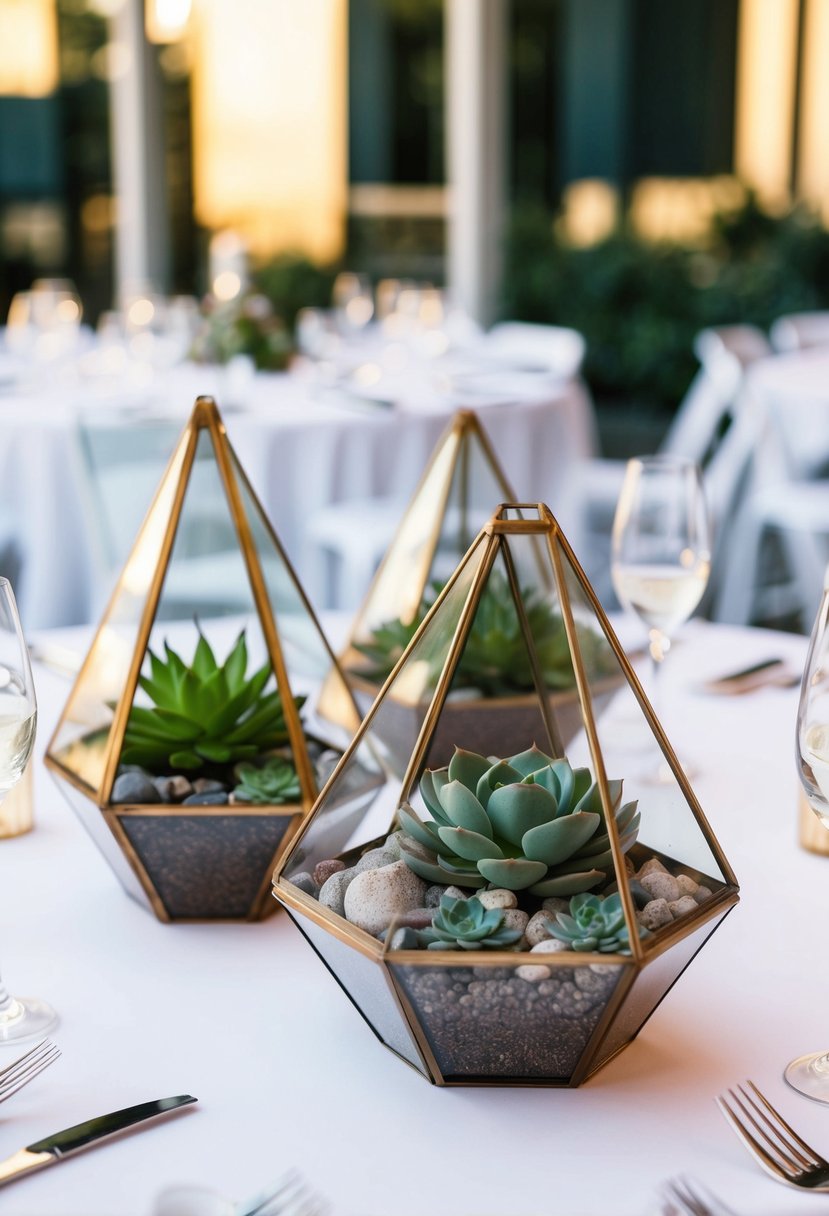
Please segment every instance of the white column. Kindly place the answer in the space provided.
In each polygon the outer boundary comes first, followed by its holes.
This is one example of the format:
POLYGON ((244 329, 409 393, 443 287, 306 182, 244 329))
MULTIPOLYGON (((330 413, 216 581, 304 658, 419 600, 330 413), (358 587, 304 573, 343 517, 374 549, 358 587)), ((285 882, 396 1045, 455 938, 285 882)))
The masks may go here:
POLYGON ((166 287, 168 242, 166 190, 163 168, 163 141, 160 87, 144 32, 144 0, 123 0, 110 21, 111 56, 111 113, 110 132, 115 202, 115 298, 117 302, 125 290, 139 286, 164 291, 166 287))
POLYGON ((448 284, 451 298, 484 326, 493 320, 501 269, 505 188, 506 34, 507 0, 446 0, 446 55, 448 223, 448 284))

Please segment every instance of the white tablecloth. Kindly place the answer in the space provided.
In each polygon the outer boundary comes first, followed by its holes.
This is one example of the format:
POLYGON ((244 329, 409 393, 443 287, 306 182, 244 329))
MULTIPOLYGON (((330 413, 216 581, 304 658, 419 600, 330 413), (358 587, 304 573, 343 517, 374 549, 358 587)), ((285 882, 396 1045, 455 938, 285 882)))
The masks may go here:
MULTIPOLYGON (((716 698, 696 691, 700 680, 775 654, 802 664, 806 642, 793 636, 702 625, 689 627, 666 668, 667 727, 677 748, 698 762, 695 790, 742 885, 741 901, 630 1046, 579 1090, 433 1088, 381 1046, 284 914, 255 925, 162 925, 129 900, 46 774, 37 769, 37 828, 26 837, 0 843, 0 960, 10 989, 44 996, 60 1010, 61 1061, 0 1109, 0 1158, 56 1129, 134 1102, 188 1090, 199 1098, 198 1107, 22 1181, 0 1195, 0 1209, 21 1216, 147 1216, 155 1192, 172 1181, 200 1181, 238 1197, 296 1165, 349 1216, 541 1216, 640 1216, 651 1211, 658 1181, 683 1171, 704 1182, 745 1216, 797 1216, 819 1210, 820 1199, 790 1193, 761 1173, 723 1121, 712 1098, 725 1087, 750 1075, 814 1145, 829 1152, 829 1109, 799 1098, 781 1080, 782 1067, 793 1055, 829 1046, 829 968, 825 966, 829 860, 800 851, 796 841, 797 784, 792 756, 797 690, 770 689, 739 698, 716 698)), ((40 745, 45 744, 66 690, 65 681, 39 667, 40 745)), ((0 1066, 16 1053, 0 1047, 0 1066)))
MULTIPOLYGON (((596 450, 592 406, 582 382, 536 379, 533 387, 524 382, 510 394, 504 383, 488 397, 419 378, 394 386, 398 405, 393 409, 341 393, 313 394, 307 380, 291 375, 261 374, 245 385, 243 404, 237 406, 220 369, 187 366, 166 374, 150 391, 150 404, 139 396, 111 401, 112 416, 127 425, 143 411, 169 416, 183 425, 198 393, 216 395, 220 407, 232 397, 224 416, 232 443, 302 580, 311 580, 320 565, 309 560, 305 542, 306 523, 316 509, 354 497, 395 497, 404 503, 414 488, 435 442, 457 407, 478 407, 493 444, 519 497, 548 503, 555 510, 564 498, 567 469, 596 450)), ((68 390, 57 386, 21 394, 11 385, 0 398, 0 511, 6 512, 23 545, 25 566, 18 593, 25 626, 29 629, 94 620, 102 600, 92 547, 92 525, 84 505, 83 471, 75 436, 79 410, 108 407, 93 388, 75 385, 68 390)), ((317 600, 322 588, 307 585, 310 598, 317 600)))

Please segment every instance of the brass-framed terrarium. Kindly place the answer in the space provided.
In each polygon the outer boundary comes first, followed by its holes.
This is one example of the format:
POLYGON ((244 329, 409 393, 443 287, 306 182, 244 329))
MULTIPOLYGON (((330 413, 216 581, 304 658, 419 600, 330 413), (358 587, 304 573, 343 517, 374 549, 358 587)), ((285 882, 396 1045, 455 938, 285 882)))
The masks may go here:
POLYGON ((257 919, 274 909, 269 894, 272 869, 355 729, 357 717, 329 646, 277 538, 234 453, 213 399, 200 397, 180 437, 75 682, 47 750, 46 761, 77 814, 114 869, 126 891, 164 921, 184 919, 257 919), (330 724, 317 710, 323 678, 339 693, 340 723, 330 724))
MULTIPOLYGON (((364 715, 443 587, 498 502, 517 500, 478 416, 471 410, 458 411, 440 438, 351 627, 350 636, 338 658, 360 712, 364 715)), ((452 697, 444 709, 434 747, 441 738, 448 758, 454 733, 476 736, 480 750, 517 748, 535 718, 533 680, 507 580, 497 575, 489 580, 455 679, 452 697)), ((541 596, 524 600, 539 642, 539 655, 563 736, 578 729, 580 719, 574 674, 563 619, 541 596)), ((425 688, 419 702, 410 697, 392 700, 376 729, 387 737, 389 760, 408 758, 422 724, 433 688, 425 688)), ((332 718, 337 712, 333 697, 322 697, 332 718)))
POLYGON ((687 966, 739 899, 737 881, 620 643, 554 517, 544 505, 501 506, 477 537, 403 654, 274 875, 274 893, 381 1042, 435 1084, 577 1086, 631 1042, 687 966), (488 584, 493 577, 506 580, 534 682, 535 714, 519 749, 483 754, 458 718, 452 756, 447 759, 439 729, 488 584), (546 685, 532 618, 525 608, 528 594, 562 615, 576 677, 580 726, 565 739, 556 698, 546 685), (402 778, 391 777, 369 793, 359 779, 379 753, 378 769, 389 749, 382 719, 401 699, 418 699, 426 688, 434 690, 402 778), (343 825, 347 806, 360 798, 360 809, 343 825), (664 782, 650 780, 658 759, 664 767, 664 782), (614 667, 614 691, 608 696, 605 680, 614 667))

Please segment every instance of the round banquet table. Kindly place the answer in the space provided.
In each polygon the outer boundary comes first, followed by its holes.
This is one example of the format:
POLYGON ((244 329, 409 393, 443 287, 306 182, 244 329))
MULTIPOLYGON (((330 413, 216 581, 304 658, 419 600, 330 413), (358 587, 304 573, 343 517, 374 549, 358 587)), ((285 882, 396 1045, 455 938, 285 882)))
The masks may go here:
MULTIPOLYGON (((829 1046, 829 968, 825 967, 829 859, 802 852, 796 841, 797 788, 792 748, 797 689, 769 688, 736 698, 705 695, 699 683, 776 654, 802 666, 805 638, 698 623, 685 630, 665 672, 668 734, 698 765, 695 791, 742 885, 742 900, 693 962, 633 1043, 580 1089, 435 1088, 383 1048, 283 913, 259 924, 161 924, 128 898, 40 765, 36 766, 36 830, 0 844, 0 959, 9 988, 49 999, 62 1015, 55 1036, 64 1053, 56 1065, 0 1108, 0 1157, 83 1118, 163 1095, 190 1091, 199 1105, 12 1185, 0 1199, 0 1210, 26 1216, 150 1216, 154 1195, 173 1182, 202 1182, 236 1198, 246 1195, 295 1166, 344 1216, 640 1216, 655 1211, 659 1181, 682 1172, 710 1187, 739 1214, 785 1216, 818 1211, 820 1198, 792 1193, 762 1174, 726 1125, 712 1099, 727 1086, 751 1076, 814 1145, 829 1152, 829 1109, 799 1098, 781 1079, 782 1065, 794 1055, 829 1046)), ((37 665, 41 746, 45 745, 69 685, 49 668, 37 665)), ((65 631, 42 638, 81 646, 89 632, 65 631)), ((0 1066, 17 1053, 2 1046, 0 1066)))
POLYGON ((105 601, 100 561, 96 567, 96 520, 92 518, 78 436, 78 419, 86 414, 124 428, 127 445, 130 427, 148 416, 183 426, 197 394, 215 395, 236 453, 313 602, 322 603, 321 571, 306 543, 307 524, 317 509, 355 498, 389 498, 403 506, 415 487, 435 443, 457 407, 476 408, 517 495, 528 501, 546 501, 556 511, 564 500, 568 470, 597 450, 591 398, 580 380, 502 374, 493 387, 431 376, 403 378, 392 384, 393 407, 383 399, 331 389, 320 390, 298 374, 259 373, 240 385, 220 369, 189 364, 170 370, 143 389, 119 392, 108 382, 40 385, 35 390, 0 384, 0 508, 22 543, 24 566, 17 593, 26 629, 94 621, 105 601))

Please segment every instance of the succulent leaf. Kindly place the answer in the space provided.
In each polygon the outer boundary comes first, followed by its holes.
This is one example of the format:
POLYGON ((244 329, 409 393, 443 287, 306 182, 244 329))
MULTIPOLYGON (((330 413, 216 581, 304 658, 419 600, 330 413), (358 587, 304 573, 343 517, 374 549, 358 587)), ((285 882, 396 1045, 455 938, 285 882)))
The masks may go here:
POLYGON ((452 828, 442 826, 437 829, 440 841, 459 857, 465 860, 476 862, 483 858, 502 858, 503 852, 491 838, 462 827, 452 828))
POLYGON ((430 927, 417 933, 420 943, 431 949, 466 950, 489 949, 511 949, 522 937, 521 931, 503 926, 504 914, 501 909, 486 909, 479 899, 473 896, 468 899, 455 899, 447 895, 443 895, 430 927))
POLYGON ((591 839, 600 824, 600 817, 589 812, 577 811, 570 815, 555 819, 532 829, 526 833, 521 843, 524 854, 531 859, 542 861, 548 866, 558 865, 571 857, 591 839))
POLYGON ((440 792, 439 801, 451 824, 479 833, 492 840, 492 826, 487 813, 469 788, 456 779, 446 784, 440 792))
MULTIPOLYGON (((569 913, 557 913, 555 920, 546 922, 548 931, 556 938, 578 951, 593 951, 630 955, 630 939, 620 895, 615 893, 603 897, 592 894, 581 893, 574 896, 570 901, 569 913)), ((648 936, 648 931, 639 925, 639 936, 648 936)))
POLYGON ((286 758, 279 756, 271 756, 260 766, 248 763, 241 763, 236 766, 235 773, 239 783, 233 791, 236 801, 262 805, 282 805, 301 802, 301 790, 295 766, 286 758))
POLYGON ((450 781, 458 781, 471 790, 475 789, 478 781, 490 768, 489 761, 484 757, 472 752, 457 747, 448 767, 448 776, 450 781))
POLYGON ((518 783, 499 787, 492 793, 485 813, 489 818, 497 834, 516 846, 521 846, 524 835, 529 831, 549 821, 555 814, 557 804, 554 798, 539 785, 518 783))

